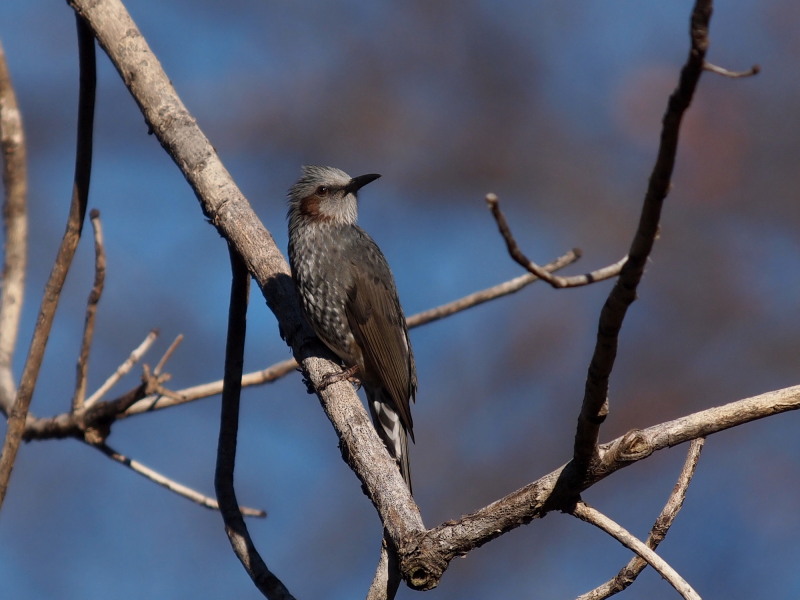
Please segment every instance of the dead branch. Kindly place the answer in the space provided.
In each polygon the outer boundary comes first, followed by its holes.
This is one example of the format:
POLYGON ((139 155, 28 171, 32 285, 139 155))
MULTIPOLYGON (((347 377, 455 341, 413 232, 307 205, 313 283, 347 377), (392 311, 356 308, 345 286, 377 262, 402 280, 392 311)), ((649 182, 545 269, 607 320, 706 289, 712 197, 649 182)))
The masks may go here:
POLYGON ((658 234, 661 210, 669 189, 676 156, 680 127, 684 113, 689 107, 703 69, 705 54, 709 43, 708 28, 712 10, 712 0, 697 0, 692 11, 690 30, 691 48, 677 87, 670 97, 664 118, 658 155, 650 177, 639 222, 628 253, 628 258, 601 311, 595 348, 589 365, 584 395, 575 437, 572 479, 572 487, 579 488, 598 458, 599 429, 608 414, 608 384, 616 357, 619 333, 629 306, 633 303, 649 256, 658 234))
MULTIPOLYGON (((486 201, 498 226, 499 231, 506 243, 509 254, 513 259, 537 279, 541 279, 557 289, 583 286, 617 276, 628 257, 623 257, 620 261, 583 275, 566 277, 552 275, 548 266, 540 266, 533 262, 521 251, 499 206, 499 198, 494 194, 487 194, 486 201)), ((578 248, 571 251, 580 257, 581 252, 578 248)))
POLYGON ((729 78, 744 78, 754 76, 760 73, 760 65, 754 65, 749 69, 745 71, 732 71, 705 61, 703 67, 705 70, 729 78))
MULTIPOLYGON (((200 493, 161 474, 137 461, 122 454, 104 444, 91 445, 113 460, 125 466, 140 475, 169 490, 211 510, 218 510, 219 506, 216 500, 200 493)), ((240 513, 244 516, 264 518, 267 514, 264 510, 245 507, 239 507, 240 513)))
MULTIPOLYGON (((686 459, 677 481, 666 503, 654 524, 645 543, 650 549, 655 550, 666 535, 683 505, 689 485, 694 475, 705 439, 701 437, 693 440, 690 444, 686 459)), ((638 556, 634 556, 611 580, 589 592, 580 596, 575 600, 603 600, 625 589, 632 584, 648 563, 638 556)))
POLYGON ((93 123, 96 73, 95 66, 94 40, 91 29, 78 16, 77 23, 80 64, 80 83, 78 121, 78 133, 73 190, 66 230, 44 292, 36 325, 15 401, 8 418, 8 426, 0 460, 0 509, 3 503, 18 449, 24 433, 29 407, 42 362, 47 341, 64 282, 79 241, 86 210, 91 168, 93 123))
POLYGON ((87 383, 89 352, 92 344, 97 307, 103 291, 106 267, 106 257, 103 242, 102 228, 99 211, 95 209, 90 212, 90 220, 93 228, 95 252, 95 277, 93 286, 88 298, 81 348, 76 369, 76 387, 72 402, 72 411, 80 410, 84 401, 87 383))
POLYGON ((235 553, 258 589, 270 600, 294 600, 292 596, 282 582, 269 570, 253 544, 238 505, 234 485, 234 470, 238 429, 239 409, 246 331, 246 316, 249 293, 250 276, 242 260, 233 248, 229 246, 232 274, 228 326, 225 359, 224 378, 216 468, 214 484, 227 535, 235 553))
POLYGON ((163 355, 153 370, 153 374, 157 376, 160 375, 166 363, 171 357, 177 349, 180 344, 184 338, 183 334, 176 335, 176 337, 168 348, 163 355))
POLYGON ((388 534, 384 533, 381 545, 378 564, 365 600, 392 600, 396 597, 401 581, 398 557, 396 550, 392 546, 388 534))
POLYGON ((569 512, 580 519, 598 527, 616 539, 625 546, 633 551, 654 568, 685 600, 701 600, 699 595, 695 591, 672 567, 650 548, 618 524, 595 509, 581 501, 577 503, 569 512))
POLYGON ((3 206, 4 252, 0 290, 0 411, 7 417, 11 410, 17 390, 12 368, 13 353, 16 345, 23 304, 27 255, 27 236, 28 230, 27 207, 27 156, 26 143, 21 115, 12 83, 2 44, 0 44, 0 145, 3 161, 4 202, 3 206))
POLYGON ((159 334, 158 330, 152 329, 147 335, 140 345, 132 351, 128 357, 116 370, 83 404, 83 409, 89 409, 94 405, 135 366, 143 356, 151 347, 157 338, 159 334))
MULTIPOLYGON (((554 505, 552 501, 564 473, 571 466, 567 464, 529 484, 482 508, 455 521, 448 522, 428 530, 400 549, 402 572, 412 574, 411 586, 418 590, 434 588, 450 561, 457 556, 462 556, 510 530, 542 517, 550 510, 568 508, 566 504, 554 505)), ((584 482, 581 492, 613 473, 649 456, 654 452, 714 434, 729 428, 787 411, 800 409, 800 385, 798 385, 712 408, 641 430, 634 430, 599 447, 600 467, 592 471, 590 479, 584 482)))

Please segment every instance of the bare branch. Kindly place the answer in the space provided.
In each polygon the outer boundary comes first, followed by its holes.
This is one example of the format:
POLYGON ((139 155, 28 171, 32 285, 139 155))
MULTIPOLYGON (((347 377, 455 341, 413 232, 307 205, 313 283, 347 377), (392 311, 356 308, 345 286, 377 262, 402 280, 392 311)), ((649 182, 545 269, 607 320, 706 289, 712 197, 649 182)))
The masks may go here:
POLYGON ((137 348, 134 349, 128 357, 117 369, 84 403, 83 408, 87 409, 92 407, 96 403, 123 377, 128 373, 150 348, 157 338, 159 334, 158 330, 152 329, 147 335, 137 348))
MULTIPOLYGON (((444 318, 478 305, 515 292, 541 278, 531 273, 527 273, 497 285, 478 291, 446 304, 418 313, 407 318, 408 327, 413 328, 440 319, 444 318)), ((580 250, 574 249, 541 268, 549 273, 558 270, 580 259, 580 250)))
POLYGON ((13 353, 16 345, 23 304, 27 255, 27 167, 26 144, 22 120, 2 45, 0 43, 0 145, 3 161, 4 202, 3 206, 4 246, 4 258, 0 284, 0 411, 7 416, 10 412, 16 395, 16 386, 12 368, 13 353))
MULTIPOLYGON (((415 573, 410 585, 416 589, 429 589, 435 586, 451 560, 457 556, 462 556, 510 530, 542 517, 553 509, 563 509, 566 505, 560 501, 553 503, 552 499, 570 465, 564 465, 556 470, 484 507, 455 521, 445 523, 426 531, 400 550, 403 573, 415 573)), ((641 430, 634 430, 621 437, 600 446, 600 464, 577 492, 579 493, 615 472, 649 456, 655 452, 755 420, 800 408, 800 385, 798 385, 712 408, 641 430)))
POLYGON ((77 21, 80 68, 80 85, 78 115, 78 133, 73 191, 66 229, 42 299, 39 314, 15 401, 8 418, 8 426, 0 460, 0 508, 3 503, 21 439, 24 433, 29 407, 42 362, 47 341, 64 282, 80 238, 86 209, 91 169, 92 141, 95 89, 95 64, 94 41, 91 30, 78 16, 77 21))
MULTIPOLYGON (((506 243, 509 254, 515 261, 537 279, 542 279, 556 289, 582 286, 613 277, 618 275, 627 258, 627 256, 615 263, 587 274, 569 277, 556 276, 551 274, 552 269, 547 266, 542 267, 533 262, 521 251, 499 206, 499 200, 495 194, 487 194, 486 201, 498 226, 499 231, 506 243)), ((578 257, 582 254, 578 248, 571 251, 578 257)))
POLYGON ((748 71, 731 71, 722 67, 713 64, 706 61, 703 67, 706 71, 712 72, 719 75, 730 78, 744 78, 754 76, 760 73, 760 65, 753 65, 748 71))
MULTIPOLYGON (((133 471, 161 486, 200 505, 213 510, 218 510, 219 506, 216 500, 200 493, 163 475, 152 469, 114 450, 104 443, 100 444, 89 444, 113 460, 127 467, 133 471)), ((266 511, 247 507, 240 507, 239 509, 242 515, 262 518, 266 517, 266 511)))
MULTIPOLYGON (((130 407, 120 418, 131 416, 180 405, 192 401, 217 395, 221 393, 223 388, 223 380, 210 382, 175 391, 168 397, 160 394, 147 396, 130 407)), ((243 375, 242 382, 243 387, 259 385, 274 381, 297 369, 299 364, 293 359, 288 359, 261 370, 243 375)))
MULTIPOLYGON (((692 439, 685 462, 677 481, 667 502, 655 522, 645 543, 650 548, 655 550, 659 544, 666 536, 675 518, 682 507, 688 488, 696 469, 705 438, 692 439)), ((614 578, 602 585, 578 597, 577 600, 603 600, 625 589, 632 583, 647 564, 642 558, 635 556, 619 572, 614 578)))
POLYGON ((162 370, 169 359, 183 340, 184 338, 183 334, 179 334, 174 340, 157 364, 153 370, 153 374, 157 376, 161 374, 162 370))
POLYGON ((269 600, 294 598, 279 579, 269 570, 252 542, 238 506, 234 485, 234 472, 238 427, 239 409, 246 331, 246 321, 250 276, 242 260, 233 248, 229 247, 232 277, 224 374, 224 379, 215 480, 215 488, 227 534, 235 553, 258 589, 269 600))
POLYGON ((76 411, 82 407, 85 396, 87 381, 89 353, 92 344, 97 306, 101 297, 105 280, 106 264, 106 257, 103 242, 102 228, 99 211, 95 209, 90 212, 90 220, 93 227, 95 252, 95 278, 93 286, 88 298, 81 349, 76 369, 76 387, 72 402, 72 410, 76 411))
POLYGON ((393 600, 397 593, 401 580, 400 576, 398 558, 396 550, 392 546, 389 536, 385 533, 382 540, 379 560, 374 577, 367 594, 366 600, 393 600))
POLYGON ((684 113, 688 109, 703 70, 704 59, 708 44, 708 27, 711 15, 711 0, 697 0, 692 13, 690 30, 691 48, 677 87, 670 97, 664 118, 658 155, 649 182, 638 226, 628 254, 628 258, 601 311, 595 348, 588 370, 584 396, 574 443, 573 486, 579 487, 598 456, 599 429, 608 414, 608 387, 617 352, 618 338, 628 308, 636 298, 637 289, 643 275, 644 269, 658 233, 661 210, 669 189, 677 150, 680 127, 684 113))
POLYGON ((578 502, 570 512, 575 516, 582 520, 598 527, 616 539, 625 546, 633 551, 649 564, 686 600, 700 600, 700 596, 695 591, 671 566, 652 550, 621 526, 603 514, 583 502, 578 502))

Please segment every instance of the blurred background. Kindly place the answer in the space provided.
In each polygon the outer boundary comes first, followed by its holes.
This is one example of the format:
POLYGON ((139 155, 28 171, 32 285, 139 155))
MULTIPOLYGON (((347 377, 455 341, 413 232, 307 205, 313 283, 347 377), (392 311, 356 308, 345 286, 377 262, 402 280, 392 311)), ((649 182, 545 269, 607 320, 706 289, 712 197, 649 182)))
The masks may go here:
MULTIPOLYGON (((688 51, 689 2, 532 2, 485 0, 392 3, 175 0, 129 0, 126 5, 183 99, 281 248, 286 247, 285 196, 303 164, 332 164, 352 174, 384 174, 361 193, 361 224, 379 242, 392 265, 407 315, 519 275, 484 204, 485 193, 496 192, 524 252, 542 264, 577 245, 585 256, 565 273, 582 273, 618 260, 627 250, 656 151, 662 113, 688 51)), ((666 202, 661 237, 622 333, 603 440, 702 409, 798 383, 800 351, 800 170, 800 6, 793 0, 736 0, 716 5, 708 60, 735 71, 761 64, 761 75, 738 81, 705 73, 683 128, 672 192, 666 202)), ((416 498, 428 526, 469 513, 568 461, 599 311, 612 283, 557 292, 541 284, 412 332, 420 378, 412 459, 416 498)), ((260 598, 230 549, 219 515, 170 493, 73 440, 29 443, 21 448, 0 522, 0 588, 6 598, 260 598)), ((90 393, 100 385, 155 326, 162 336, 145 361, 153 366, 176 334, 187 336, 168 366, 174 390, 219 378, 222 371, 229 273, 225 243, 204 220, 192 192, 155 138, 104 54, 100 51, 95 156, 90 206, 102 212, 109 268, 90 366, 90 393)), ((339 455, 335 433, 295 373, 276 384, 248 390, 243 398, 236 487, 242 504, 267 509, 269 518, 249 521, 252 536, 268 564, 298 598, 364 598, 377 560, 381 529, 374 510, 339 455)), ((685 505, 660 552, 701 594, 721 598, 796 598, 799 594, 800 416, 791 412, 709 438, 685 505)), ((62 2, 8 0, 0 4, 0 33, 24 117, 29 147, 31 250, 25 312, 15 364, 20 374, 43 288, 64 227, 72 178, 77 94, 77 61, 73 12, 62 2)), ((594 528, 560 514, 551 514, 455 561, 429 598, 572 598, 613 577, 630 554, 594 528)), ((212 494, 219 398, 118 422, 108 443, 121 452, 203 493, 212 494)), ((68 280, 31 409, 38 417, 68 410, 93 263, 91 236, 86 233, 68 280)), ((584 499, 644 538, 674 484, 687 448, 678 446, 622 471, 589 490, 584 499)), ((290 356, 257 289, 251 300, 246 368, 253 371, 290 356)), ((624 597, 675 598, 675 592, 647 570, 624 597)), ((138 384, 138 369, 113 391, 115 396, 138 384)), ((398 598, 417 597, 404 587, 398 598)))

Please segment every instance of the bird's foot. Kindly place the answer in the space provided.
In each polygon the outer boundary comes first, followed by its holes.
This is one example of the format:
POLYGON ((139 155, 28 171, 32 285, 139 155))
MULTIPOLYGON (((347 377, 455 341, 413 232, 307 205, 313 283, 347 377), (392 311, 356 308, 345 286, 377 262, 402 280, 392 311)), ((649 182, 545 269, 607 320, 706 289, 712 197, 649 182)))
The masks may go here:
POLYGON ((361 384, 360 380, 355 375, 358 371, 358 365, 354 365, 338 373, 330 373, 324 376, 317 388, 320 392, 335 383, 345 380, 349 381, 359 388, 361 384))

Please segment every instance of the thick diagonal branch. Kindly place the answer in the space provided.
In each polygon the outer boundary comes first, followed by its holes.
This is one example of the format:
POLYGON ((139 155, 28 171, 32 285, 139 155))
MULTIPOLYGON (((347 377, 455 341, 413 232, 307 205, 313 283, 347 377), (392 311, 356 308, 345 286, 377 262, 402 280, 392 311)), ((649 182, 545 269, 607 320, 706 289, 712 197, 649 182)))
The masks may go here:
MULTIPOLYGON (((311 334, 302 318, 286 260, 222 164, 214 149, 176 93, 170 81, 120 0, 69 0, 69 4, 90 24, 99 43, 109 56, 141 110, 151 130, 179 168, 194 191, 207 218, 239 254, 258 283, 270 308, 276 316, 283 337, 291 347, 306 376, 317 390, 326 375, 340 371, 338 366, 329 359, 330 355, 311 334)), ((378 437, 354 389, 348 382, 328 386, 316 394, 339 436, 342 452, 362 483, 396 544, 424 529, 420 513, 387 450, 378 437)))

